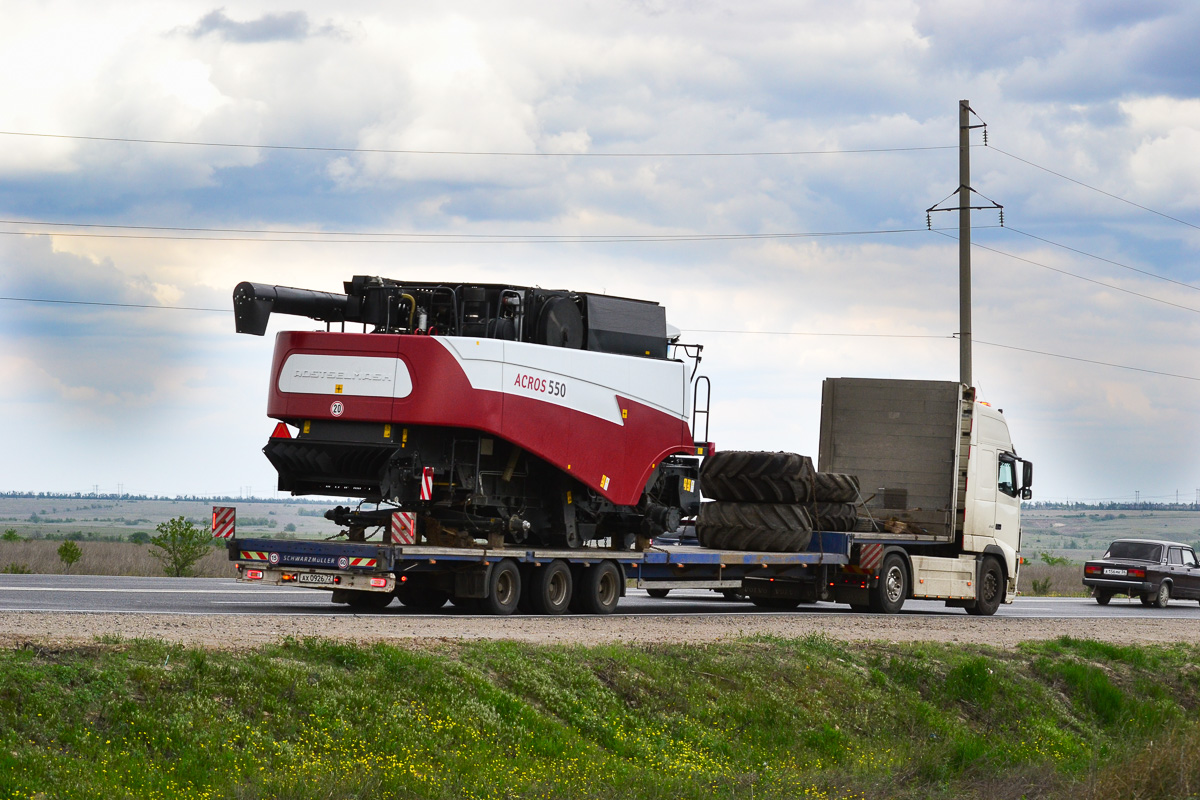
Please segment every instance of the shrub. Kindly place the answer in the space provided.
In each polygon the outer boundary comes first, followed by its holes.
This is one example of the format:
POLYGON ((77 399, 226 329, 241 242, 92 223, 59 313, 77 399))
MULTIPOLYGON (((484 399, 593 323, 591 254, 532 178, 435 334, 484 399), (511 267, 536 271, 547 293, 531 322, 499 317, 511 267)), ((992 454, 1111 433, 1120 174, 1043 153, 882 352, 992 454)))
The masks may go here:
POLYGON ((127 538, 128 541, 135 544, 145 544, 151 541, 150 535, 144 531, 137 531, 130 534, 127 538))
POLYGON ((193 522, 181 516, 159 524, 156 528, 158 535, 150 539, 152 547, 150 554, 161 562, 167 575, 175 577, 187 577, 193 575, 192 568, 196 562, 210 551, 213 540, 210 532, 196 527, 193 522))
POLYGON ((66 540, 58 547, 57 552, 60 560, 65 566, 65 571, 69 574, 74 564, 78 562, 82 555, 81 549, 73 540, 66 540))
POLYGON ((8 541, 13 542, 22 541, 22 538, 18 534, 16 530, 12 528, 7 528, 1 537, 3 541, 8 541))
POLYGON ((0 574, 32 574, 32 570, 26 565, 20 564, 13 562, 15 563, 10 563, 0 569, 0 574))

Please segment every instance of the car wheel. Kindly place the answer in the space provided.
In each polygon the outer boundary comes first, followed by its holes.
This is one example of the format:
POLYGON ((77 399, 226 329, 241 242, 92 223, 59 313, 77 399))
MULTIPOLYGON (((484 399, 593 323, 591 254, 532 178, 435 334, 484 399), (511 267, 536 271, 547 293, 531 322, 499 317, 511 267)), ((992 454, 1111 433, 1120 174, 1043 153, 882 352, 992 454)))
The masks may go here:
POLYGON ((661 588, 646 589, 648 595, 652 598, 662 599, 668 596, 670 590, 661 588))
POLYGON ((1155 595, 1147 593, 1139 595, 1139 599, 1142 605, 1147 606, 1153 605, 1155 599, 1155 595))
POLYGON ((1112 592, 1097 590, 1094 595, 1096 601, 1100 606, 1108 605, 1112 597, 1112 592))
POLYGON ((1153 602, 1154 607, 1159 608, 1166 608, 1169 603, 1171 587, 1170 584, 1164 581, 1160 586, 1153 602))

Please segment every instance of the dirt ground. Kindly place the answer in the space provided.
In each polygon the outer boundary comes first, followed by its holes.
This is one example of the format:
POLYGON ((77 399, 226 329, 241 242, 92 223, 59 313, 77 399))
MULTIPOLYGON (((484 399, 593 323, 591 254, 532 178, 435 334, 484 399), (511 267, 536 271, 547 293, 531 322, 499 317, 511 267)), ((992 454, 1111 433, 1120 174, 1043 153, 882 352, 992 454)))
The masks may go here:
POLYGON ((99 637, 148 638, 214 649, 248 648, 288 638, 319 637, 361 643, 427 644, 432 642, 483 639, 505 639, 544 644, 659 643, 707 643, 758 635, 797 637, 820 633, 842 640, 961 642, 1011 647, 1023 641, 1050 639, 1064 635, 1120 643, 1200 643, 1200 625, 1195 620, 1025 619, 954 617, 907 617, 798 615, 755 615, 696 618, 637 616, 537 618, 517 617, 510 618, 383 616, 265 616, 260 618, 215 616, 1 612, 0 617, 0 647, 59 646, 95 642, 99 637))

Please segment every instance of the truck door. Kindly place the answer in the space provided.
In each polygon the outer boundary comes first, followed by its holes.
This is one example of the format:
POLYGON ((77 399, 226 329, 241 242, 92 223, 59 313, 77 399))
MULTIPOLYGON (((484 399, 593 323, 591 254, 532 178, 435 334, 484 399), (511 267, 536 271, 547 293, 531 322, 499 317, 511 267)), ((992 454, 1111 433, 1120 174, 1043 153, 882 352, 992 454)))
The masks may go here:
POLYGON ((1005 540, 1015 549, 1019 549, 1020 515, 1020 504, 1017 471, 1017 459, 1013 454, 1001 452, 998 459, 995 512, 995 538, 1005 540))

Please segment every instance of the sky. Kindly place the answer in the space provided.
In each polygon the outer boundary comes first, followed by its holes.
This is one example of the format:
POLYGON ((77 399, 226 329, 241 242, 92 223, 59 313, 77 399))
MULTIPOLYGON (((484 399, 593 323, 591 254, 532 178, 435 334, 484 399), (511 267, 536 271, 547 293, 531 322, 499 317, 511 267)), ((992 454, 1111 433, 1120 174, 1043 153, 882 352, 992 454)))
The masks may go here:
POLYGON ((274 496, 275 473, 260 451, 274 425, 264 412, 274 333, 319 324, 277 314, 264 339, 234 333, 230 292, 242 280, 334 291, 355 274, 438 282, 484 281, 594 291, 660 301, 686 340, 704 344, 702 371, 713 381, 710 438, 719 448, 817 452, 822 379, 840 377, 959 379, 957 214, 925 211, 957 204, 959 100, 974 109, 970 176, 977 203, 1005 209, 973 211, 973 373, 980 397, 1005 411, 1018 454, 1035 462, 1035 500, 1192 502, 1200 492, 1200 5, 1188 2, 966 0, 494 2, 415 4, 284 2, 0 2, 0 339, 1 491, 274 496))

